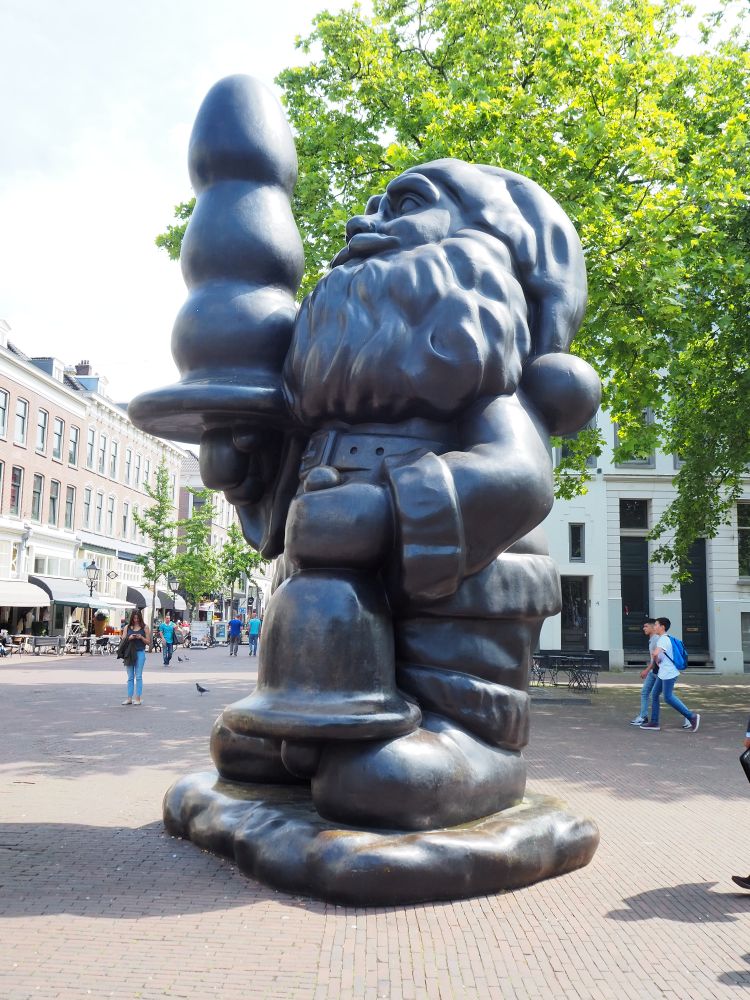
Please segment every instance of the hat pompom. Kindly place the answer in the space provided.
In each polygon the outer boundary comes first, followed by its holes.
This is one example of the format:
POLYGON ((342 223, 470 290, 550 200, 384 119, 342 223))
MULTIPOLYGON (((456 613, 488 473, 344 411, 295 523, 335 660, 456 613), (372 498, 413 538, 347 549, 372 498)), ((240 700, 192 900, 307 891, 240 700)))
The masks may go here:
POLYGON ((596 412, 601 400, 601 385, 598 375, 588 363, 573 354, 551 353, 539 356, 525 366, 520 386, 521 390, 544 420, 550 434, 557 435, 573 433, 583 428, 596 412))

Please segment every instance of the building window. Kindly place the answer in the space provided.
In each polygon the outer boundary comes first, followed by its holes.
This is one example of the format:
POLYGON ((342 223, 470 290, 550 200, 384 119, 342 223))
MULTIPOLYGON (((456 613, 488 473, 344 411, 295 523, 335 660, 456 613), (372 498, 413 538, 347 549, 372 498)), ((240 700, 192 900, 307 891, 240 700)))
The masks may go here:
POLYGON ((67 486, 66 490, 65 513, 65 528, 69 530, 73 530, 74 524, 75 502, 75 488, 71 486, 67 486))
POLYGON ((91 525, 91 516, 92 494, 91 488, 85 488, 84 491, 83 516, 83 524, 84 528, 90 529, 91 525))
POLYGON ((129 527, 129 503, 124 500, 122 507, 122 530, 121 534, 123 539, 127 539, 129 527))
POLYGON ((104 434, 100 434, 98 460, 98 472, 104 476, 106 469, 106 467, 107 436, 104 434))
POLYGON ((577 561, 581 562, 585 560, 585 525, 572 523, 569 526, 569 557, 570 561, 577 561))
POLYGON ((7 432, 7 421, 9 396, 7 392, 0 390, 0 437, 5 437, 7 432))
POLYGON ((648 529, 648 501, 644 499, 620 499, 619 503, 620 517, 620 529, 648 529))
POLYGON ((41 519, 42 504, 43 486, 43 475, 35 474, 33 478, 32 495, 31 516, 32 520, 39 522, 41 519))
POLYGON ((114 531, 114 517, 115 501, 114 497, 110 496, 107 501, 107 518, 106 522, 107 526, 107 534, 111 537, 114 531))
POLYGON ((117 478, 119 469, 119 444, 117 441, 113 441, 111 446, 110 457, 110 478, 115 479, 117 478))
POLYGON ((740 577, 750 577, 750 503, 745 502, 737 504, 738 542, 738 551, 739 573, 740 577))
POLYGON ((170 478, 170 496, 173 502, 175 500, 176 492, 176 475, 171 473, 170 478))
POLYGON ((137 488, 140 484, 141 468, 141 457, 140 453, 136 453, 135 460, 134 480, 134 484, 137 488))
POLYGON ((53 443, 52 456, 54 459, 62 461, 63 455, 63 447, 65 428, 65 424, 63 420, 59 418, 55 418, 53 428, 53 443))
POLYGON ((47 445, 47 440, 49 416, 47 410, 39 409, 38 414, 36 444, 36 450, 40 452, 45 452, 47 445))
POLYGON ((80 436, 80 428, 71 425, 69 439, 69 448, 68 463, 71 465, 76 466, 78 462, 78 456, 80 436))
POLYGON ((15 516, 20 516, 21 510, 23 479, 23 468, 13 466, 12 469, 10 489, 10 497, 9 512, 15 516))
POLYGON ((104 496, 102 492, 97 492, 96 499, 95 526, 95 530, 100 533, 102 532, 103 524, 103 518, 104 496))
POLYGON ((131 528, 131 539, 136 540, 138 528, 136 521, 136 517, 138 516, 139 510, 137 505, 133 507, 133 518, 131 528))
MULTIPOLYGON (((564 435, 560 448, 556 449, 556 465, 559 465, 562 460, 570 456, 572 449, 568 442, 575 441, 581 431, 564 435)), ((596 467, 597 455, 589 455, 586 459, 586 468, 592 468, 596 467)), ((597 423, 595 414, 581 430, 596 429, 597 423)))
POLYGON ((48 523, 53 526, 57 526, 59 513, 60 481, 50 480, 48 512, 48 523))
POLYGON ((15 425, 14 442, 19 445, 26 445, 28 424, 28 402, 22 399, 18 399, 16 403, 16 412, 15 425))
POLYGON ((96 434, 95 429, 90 427, 87 432, 87 445, 86 462, 87 468, 93 470, 94 466, 95 448, 95 436, 96 434))
POLYGON ((5 466, 3 462, 0 462, 0 513, 2 513, 2 502, 4 482, 4 470, 5 466))
POLYGON ((143 483, 150 486, 150 479, 151 463, 149 459, 145 459, 144 466, 143 483))
MULTIPOLYGON (((616 462, 618 467, 653 467, 655 463, 655 456, 653 451, 647 454, 638 455, 631 459, 616 462)), ((643 424, 648 425, 653 424, 653 412, 649 407, 642 411, 643 424)), ((614 444, 615 450, 620 444, 618 426, 615 422, 614 427, 614 444)))
POLYGON ((130 485, 131 479, 132 455, 132 449, 127 448, 125 452, 125 457, 124 480, 127 485, 130 485))

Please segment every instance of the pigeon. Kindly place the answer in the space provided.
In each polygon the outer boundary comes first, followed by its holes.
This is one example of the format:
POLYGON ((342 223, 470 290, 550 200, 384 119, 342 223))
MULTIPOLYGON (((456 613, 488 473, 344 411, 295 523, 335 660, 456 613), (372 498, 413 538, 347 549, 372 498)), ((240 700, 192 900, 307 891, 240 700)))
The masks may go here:
POLYGON ((183 662, 183 658, 178 655, 177 658, 178 662, 183 662))
POLYGON ((200 695, 205 694, 203 693, 208 693, 209 689, 207 689, 201 686, 200 683, 196 682, 196 688, 200 695))

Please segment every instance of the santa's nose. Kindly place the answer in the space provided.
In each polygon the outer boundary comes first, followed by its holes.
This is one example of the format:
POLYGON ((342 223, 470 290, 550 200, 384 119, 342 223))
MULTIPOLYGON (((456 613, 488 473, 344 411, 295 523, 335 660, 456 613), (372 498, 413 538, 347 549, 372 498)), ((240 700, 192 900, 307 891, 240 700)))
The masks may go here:
POLYGON ((375 228, 374 222, 372 216, 359 215, 351 218, 346 225, 346 240, 351 241, 352 237, 360 233, 366 233, 373 232, 375 228))

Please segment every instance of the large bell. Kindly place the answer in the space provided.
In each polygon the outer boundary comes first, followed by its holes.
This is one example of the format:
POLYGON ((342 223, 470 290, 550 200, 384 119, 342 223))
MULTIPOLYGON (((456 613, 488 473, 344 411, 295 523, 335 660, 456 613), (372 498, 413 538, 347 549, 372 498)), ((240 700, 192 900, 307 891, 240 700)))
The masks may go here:
POLYGON ((264 621, 260 653, 258 686, 252 695, 226 708, 223 719, 234 732, 293 741, 317 739, 376 740, 404 735, 418 728, 422 712, 396 688, 393 633, 389 609, 379 581, 353 571, 303 570, 286 580, 272 596, 264 621))

